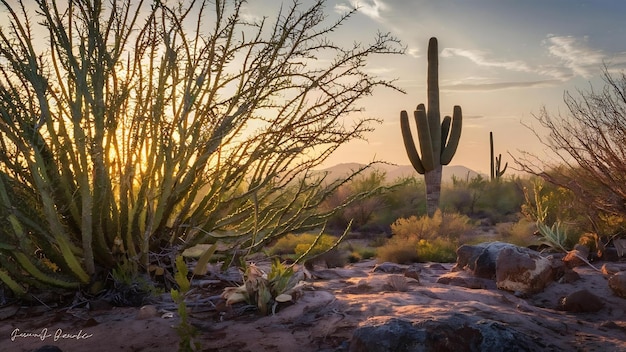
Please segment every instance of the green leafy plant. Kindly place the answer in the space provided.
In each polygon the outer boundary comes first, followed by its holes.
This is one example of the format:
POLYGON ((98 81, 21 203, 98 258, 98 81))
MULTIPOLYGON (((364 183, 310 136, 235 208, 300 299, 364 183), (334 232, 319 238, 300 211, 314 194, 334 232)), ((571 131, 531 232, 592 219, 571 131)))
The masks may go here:
POLYGON ((171 296, 174 302, 178 306, 177 310, 180 321, 176 328, 177 333, 180 339, 179 346, 179 351, 183 352, 200 350, 200 343, 196 340, 197 330, 189 321, 189 314, 185 300, 185 297, 191 289, 191 283, 188 277, 188 268, 183 256, 176 256, 176 272, 174 276, 178 289, 171 289, 171 296))
MULTIPOLYGON (((536 224, 540 234, 542 242, 557 251, 564 252, 570 251, 572 246, 568 245, 568 241, 572 238, 568 234, 566 225, 565 227, 559 218, 550 226, 546 225, 546 220, 549 209, 548 205, 546 203, 547 198, 542 197, 542 186, 540 182, 536 182, 534 185, 535 202, 536 208, 532 213, 536 218, 536 224)), ((574 252, 573 253, 581 260, 589 266, 599 272, 600 270, 590 263, 587 258, 584 258, 580 255, 574 252)))
POLYGON ((423 239, 419 240, 416 246, 418 261, 423 262, 431 262, 448 263, 456 261, 456 249, 459 247, 456 243, 448 241, 444 239, 439 238, 437 239, 427 240, 423 239))
POLYGON ((237 303, 244 302, 256 306, 261 314, 266 315, 270 313, 275 314, 278 304, 288 302, 297 298, 299 291, 304 285, 303 281, 298 280, 298 276, 295 276, 293 266, 288 266, 278 260, 274 260, 268 274, 266 273, 253 263, 248 264, 245 270, 244 277, 244 283, 236 287, 228 287, 224 289, 222 296, 226 301, 226 305, 232 305, 237 303))
POLYGON ((419 104, 414 114, 417 127, 419 142, 421 153, 421 159, 417 149, 411 131, 407 112, 402 110, 400 120, 403 140, 410 162, 418 173, 425 174, 427 206, 427 214, 432 217, 438 208, 441 188, 442 166, 449 164, 457 149, 461 135, 462 119, 461 106, 454 106, 453 117, 447 116, 441 122, 439 100, 438 63, 438 50, 437 39, 433 37, 429 40, 428 54, 427 88, 428 112, 423 104, 419 104))

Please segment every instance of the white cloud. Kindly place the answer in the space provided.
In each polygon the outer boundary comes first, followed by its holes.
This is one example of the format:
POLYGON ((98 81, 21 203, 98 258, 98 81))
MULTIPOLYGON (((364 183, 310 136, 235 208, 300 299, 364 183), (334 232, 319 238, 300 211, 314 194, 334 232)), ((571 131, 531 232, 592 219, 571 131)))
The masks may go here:
POLYGON ((419 58, 420 56, 420 50, 417 48, 408 48, 406 52, 409 56, 416 58, 419 58))
POLYGON ((509 70, 523 72, 532 72, 533 70, 524 62, 519 60, 509 61, 499 61, 490 59, 487 57, 487 53, 479 50, 472 50, 453 48, 444 48, 441 53, 441 57, 450 57, 455 56, 464 57, 470 60, 480 66, 503 68, 509 70))
POLYGON ((348 0, 349 5, 345 4, 337 4, 334 9, 339 12, 346 12, 351 10, 357 8, 359 12, 379 22, 383 20, 382 12, 388 9, 388 6, 381 0, 348 0))
POLYGON ((565 67, 571 70, 575 74, 587 78, 591 77, 601 66, 606 56, 601 50, 592 49, 588 45, 588 37, 578 38, 571 36, 550 36, 544 41, 550 54, 560 60, 565 67))

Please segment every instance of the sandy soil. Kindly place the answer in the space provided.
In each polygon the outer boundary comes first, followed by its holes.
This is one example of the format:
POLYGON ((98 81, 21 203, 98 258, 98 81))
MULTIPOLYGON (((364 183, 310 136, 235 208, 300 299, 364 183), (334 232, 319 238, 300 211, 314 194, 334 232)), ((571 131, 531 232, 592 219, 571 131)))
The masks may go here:
MULTIPOLYGON (((536 338, 555 351, 626 351, 626 300, 612 294, 604 277, 587 267, 576 268, 582 279, 567 284, 553 283, 544 292, 525 299, 519 298, 510 293, 495 289, 470 289, 436 283, 437 278, 450 270, 453 264, 423 263, 419 282, 410 279, 404 287, 390 284, 397 274, 373 272, 375 261, 366 261, 344 268, 317 271, 318 279, 311 281, 297 302, 281 307, 275 315, 262 317, 242 304, 228 308, 214 298, 225 284, 212 280, 203 281, 190 298, 192 320, 200 330, 199 340, 203 351, 299 351, 346 351, 354 329, 367 320, 383 317, 396 317, 416 321, 462 313, 500 322, 536 338), (557 309, 559 298, 584 287, 604 300, 605 306, 597 313, 566 313, 557 309)), ((176 351, 178 344, 178 336, 174 328, 177 320, 174 307, 165 294, 161 301, 150 307, 138 308, 97 307, 91 310, 84 308, 46 310, 41 307, 24 307, 10 306, 0 309, 0 350, 5 351, 31 351, 43 345, 56 345, 63 351, 176 351)), ((626 263, 619 263, 622 269, 626 271, 626 263)))

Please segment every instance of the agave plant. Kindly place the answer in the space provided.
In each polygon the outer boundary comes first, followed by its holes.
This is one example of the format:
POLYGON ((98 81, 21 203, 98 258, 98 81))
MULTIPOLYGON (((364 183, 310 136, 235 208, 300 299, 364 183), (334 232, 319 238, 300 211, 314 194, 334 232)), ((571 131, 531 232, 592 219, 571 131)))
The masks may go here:
POLYGON ((301 294, 301 290, 305 285, 304 281, 300 280, 301 276, 295 275, 293 266, 288 266, 275 259, 268 274, 251 262, 247 267, 244 276, 244 283, 236 287, 229 287, 225 288, 222 294, 222 298, 226 300, 226 304, 230 306, 237 303, 244 302, 256 306, 261 314, 265 315, 270 313, 274 314, 279 303, 283 303, 291 301, 295 299, 301 294))

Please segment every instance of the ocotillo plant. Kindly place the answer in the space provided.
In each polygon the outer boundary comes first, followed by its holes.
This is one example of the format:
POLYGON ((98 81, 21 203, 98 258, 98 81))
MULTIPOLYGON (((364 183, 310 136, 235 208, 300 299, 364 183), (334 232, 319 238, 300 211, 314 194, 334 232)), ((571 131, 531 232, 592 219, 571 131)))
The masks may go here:
POLYGON ((414 117, 416 122, 421 154, 420 158, 411 131, 406 110, 401 112, 401 129, 406 150, 411 163, 417 172, 425 175, 427 206, 428 215, 432 217, 438 207, 441 189, 442 166, 449 164, 457 149, 461 134, 462 120, 461 106, 454 106, 453 117, 446 116, 442 122, 440 117, 438 75, 438 50, 437 39, 433 37, 429 40, 428 53, 427 94, 428 112, 423 104, 419 104, 414 112, 414 117))
POLYGON ((505 172, 508 166, 508 161, 501 170, 501 154, 494 158, 493 134, 490 131, 490 143, 491 165, 491 172, 490 179, 491 181, 498 180, 505 172))

